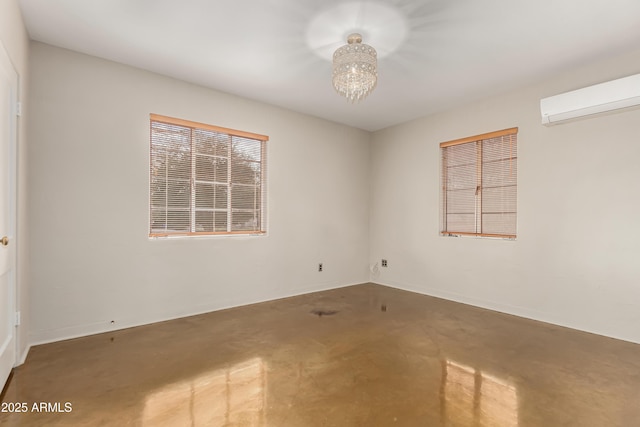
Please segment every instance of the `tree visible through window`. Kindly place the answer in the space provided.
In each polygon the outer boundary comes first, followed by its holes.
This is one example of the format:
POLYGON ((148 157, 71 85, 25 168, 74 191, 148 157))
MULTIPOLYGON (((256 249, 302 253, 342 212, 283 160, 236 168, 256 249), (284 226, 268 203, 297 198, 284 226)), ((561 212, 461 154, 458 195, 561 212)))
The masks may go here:
POLYGON ((504 130, 442 143, 441 142, 442 176, 441 230, 442 235, 467 235, 516 238, 517 192, 517 127, 504 130))
POLYGON ((150 236, 218 234, 256 234, 265 232, 266 163, 265 158, 267 136, 229 129, 152 114, 150 123, 151 143, 150 170, 150 236))

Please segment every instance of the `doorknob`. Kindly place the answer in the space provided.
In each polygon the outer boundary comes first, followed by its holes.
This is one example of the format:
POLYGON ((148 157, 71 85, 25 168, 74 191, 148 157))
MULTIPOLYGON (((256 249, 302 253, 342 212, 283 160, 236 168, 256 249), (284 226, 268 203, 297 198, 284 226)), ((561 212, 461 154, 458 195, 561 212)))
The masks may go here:
POLYGON ((7 246, 9 244, 9 240, 7 236, 4 236, 4 238, 3 236, 1 240, 0 238, 0 244, 1 242, 2 246, 7 246))

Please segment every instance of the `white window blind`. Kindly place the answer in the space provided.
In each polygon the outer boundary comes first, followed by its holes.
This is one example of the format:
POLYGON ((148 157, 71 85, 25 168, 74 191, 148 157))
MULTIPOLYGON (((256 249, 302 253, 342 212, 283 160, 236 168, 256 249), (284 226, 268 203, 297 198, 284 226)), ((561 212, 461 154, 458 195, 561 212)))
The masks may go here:
POLYGON ((149 235, 153 237, 179 235, 235 234, 258 234, 266 232, 266 146, 267 136, 151 114, 150 127, 150 222, 149 235))
POLYGON ((512 238, 516 238, 517 211, 517 128, 513 128, 442 143, 441 142, 442 176, 441 233, 445 235, 468 235, 512 238))

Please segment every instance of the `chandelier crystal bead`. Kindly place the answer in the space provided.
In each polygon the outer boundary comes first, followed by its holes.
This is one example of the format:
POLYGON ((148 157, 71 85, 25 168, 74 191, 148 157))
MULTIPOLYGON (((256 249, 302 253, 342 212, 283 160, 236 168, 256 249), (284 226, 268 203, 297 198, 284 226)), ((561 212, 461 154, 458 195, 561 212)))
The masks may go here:
POLYGON ((334 52, 333 59, 333 85, 336 91, 353 103, 361 100, 368 96, 377 85, 377 53, 374 48, 366 44, 362 44, 362 35, 355 33, 348 35, 347 42, 349 43, 339 48, 334 52))

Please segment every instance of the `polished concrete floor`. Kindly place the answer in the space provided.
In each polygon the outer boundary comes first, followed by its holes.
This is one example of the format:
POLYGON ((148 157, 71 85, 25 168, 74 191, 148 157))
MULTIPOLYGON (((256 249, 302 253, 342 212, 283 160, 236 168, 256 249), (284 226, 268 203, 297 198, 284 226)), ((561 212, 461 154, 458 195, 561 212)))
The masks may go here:
POLYGON ((640 426, 640 345, 619 341, 377 285, 365 284, 40 346, 32 348, 26 363, 16 370, 4 397, 3 410, 10 410, 8 403, 27 403, 27 413, 0 413, 0 425, 49 426, 512 426, 640 426))

